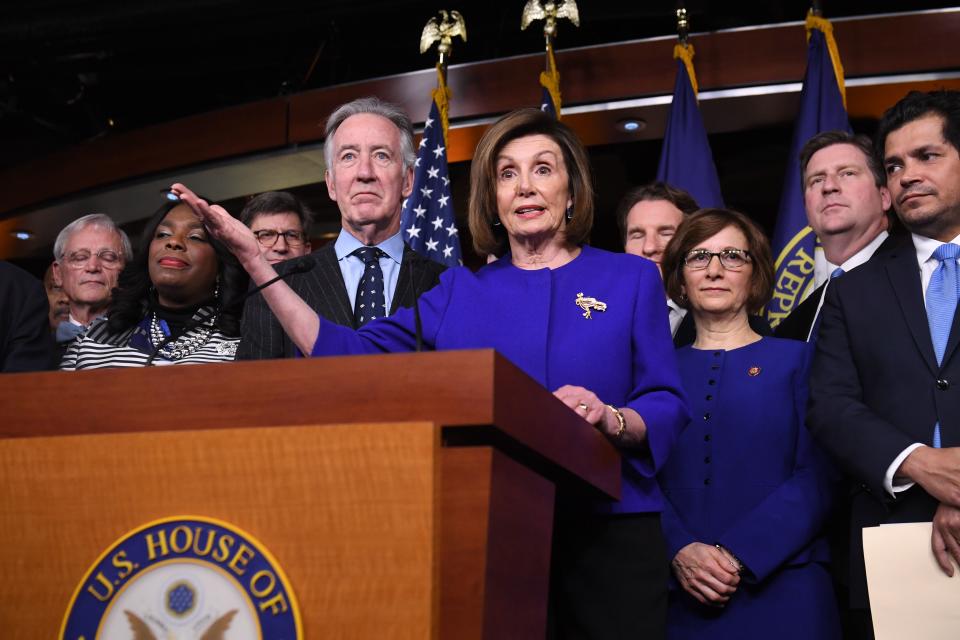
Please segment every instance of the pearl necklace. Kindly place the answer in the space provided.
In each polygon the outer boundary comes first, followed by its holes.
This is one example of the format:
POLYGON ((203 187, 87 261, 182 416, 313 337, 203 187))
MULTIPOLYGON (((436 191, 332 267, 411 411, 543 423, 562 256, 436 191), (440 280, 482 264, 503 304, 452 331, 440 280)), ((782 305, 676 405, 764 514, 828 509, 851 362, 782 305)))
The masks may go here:
POLYGON ((156 312, 151 315, 150 330, 150 339, 154 347, 162 346, 157 353, 167 360, 179 360, 192 354, 206 343, 212 332, 212 328, 206 324, 214 324, 216 316, 209 318, 205 324, 194 328, 180 336, 177 340, 169 341, 162 330, 156 312))

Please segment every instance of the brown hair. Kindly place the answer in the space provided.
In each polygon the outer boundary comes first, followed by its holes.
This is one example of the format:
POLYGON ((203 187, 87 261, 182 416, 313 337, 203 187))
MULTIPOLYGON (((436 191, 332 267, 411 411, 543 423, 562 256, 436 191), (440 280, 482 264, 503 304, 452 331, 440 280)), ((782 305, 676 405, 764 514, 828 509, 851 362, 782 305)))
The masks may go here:
POLYGON ((499 223, 497 200, 497 159, 504 147, 512 141, 526 136, 543 135, 554 141, 561 149, 569 183, 569 196, 572 200, 572 218, 566 223, 565 233, 568 243, 579 245, 587 241, 593 224, 593 189, 588 156, 581 142, 570 128, 538 109, 527 108, 514 111, 502 117, 485 132, 478 144, 471 166, 471 186, 468 211, 468 220, 475 250, 480 254, 502 254, 508 243, 506 235, 499 223))
POLYGON ((682 306, 687 307, 687 302, 682 293, 684 282, 683 269, 685 255, 700 243, 715 235, 724 229, 733 226, 742 232, 747 241, 747 250, 751 257, 753 268, 751 276, 750 289, 746 305, 749 313, 759 313, 772 297, 774 286, 774 269, 770 245, 763 231, 743 213, 727 209, 710 208, 700 210, 687 219, 667 245, 661 263, 666 291, 669 297, 682 306))
POLYGON ((693 196, 681 188, 660 181, 656 181, 647 184, 632 188, 621 199, 616 210, 616 217, 622 241, 626 242, 626 223, 629 212, 637 203, 645 201, 667 201, 686 215, 690 215, 700 208, 693 196))
POLYGON ((820 132, 806 142, 801 150, 799 159, 800 165, 800 178, 802 190, 806 188, 806 171, 808 163, 815 153, 827 147, 839 144, 846 144, 854 147, 861 151, 865 157, 866 164, 873 176, 877 188, 885 186, 886 180, 882 165, 875 155, 873 145, 870 139, 864 135, 856 135, 840 130, 820 132))

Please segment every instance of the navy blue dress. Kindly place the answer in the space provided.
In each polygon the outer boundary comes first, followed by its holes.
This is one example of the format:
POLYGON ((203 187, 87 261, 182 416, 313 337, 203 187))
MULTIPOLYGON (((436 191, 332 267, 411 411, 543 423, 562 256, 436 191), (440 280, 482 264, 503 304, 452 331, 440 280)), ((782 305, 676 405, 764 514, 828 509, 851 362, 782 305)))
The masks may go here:
POLYGON ((759 341, 731 351, 682 348, 677 351, 681 376, 693 416, 658 478, 667 501, 662 520, 671 560, 688 543, 720 544, 732 552, 745 566, 738 589, 724 608, 705 607, 672 581, 668 622, 669 639, 708 638, 827 640, 840 637, 838 615, 826 562, 829 558, 823 528, 833 503, 836 476, 821 451, 814 444, 804 424, 808 374, 812 351, 807 343, 765 337, 759 341))

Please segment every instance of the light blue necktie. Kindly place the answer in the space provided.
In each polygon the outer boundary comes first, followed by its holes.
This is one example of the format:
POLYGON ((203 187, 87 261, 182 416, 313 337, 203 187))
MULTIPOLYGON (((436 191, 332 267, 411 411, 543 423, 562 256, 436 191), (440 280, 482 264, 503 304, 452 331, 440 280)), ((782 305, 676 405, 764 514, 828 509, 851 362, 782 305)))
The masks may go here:
MULTIPOLYGON (((957 258, 960 254, 960 246, 950 243, 942 245, 935 250, 932 257, 939 261, 939 265, 933 273, 926 294, 927 317, 938 366, 942 363, 960 293, 960 281, 958 277, 957 258)), ((934 427, 933 446, 939 448, 941 444, 939 421, 934 427)))
POLYGON ((845 272, 842 267, 836 267, 831 273, 830 278, 833 279, 837 278, 843 275, 845 272))

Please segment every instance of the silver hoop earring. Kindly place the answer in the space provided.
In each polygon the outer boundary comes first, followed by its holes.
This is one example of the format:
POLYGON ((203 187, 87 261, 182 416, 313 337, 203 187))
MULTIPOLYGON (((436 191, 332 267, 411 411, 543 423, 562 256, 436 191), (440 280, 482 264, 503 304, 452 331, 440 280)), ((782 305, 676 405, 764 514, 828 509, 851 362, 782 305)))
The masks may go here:
POLYGON ((573 217, 573 208, 571 204, 566 210, 565 214, 567 222, 571 221, 573 217))

